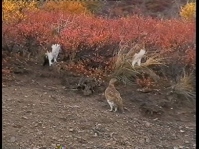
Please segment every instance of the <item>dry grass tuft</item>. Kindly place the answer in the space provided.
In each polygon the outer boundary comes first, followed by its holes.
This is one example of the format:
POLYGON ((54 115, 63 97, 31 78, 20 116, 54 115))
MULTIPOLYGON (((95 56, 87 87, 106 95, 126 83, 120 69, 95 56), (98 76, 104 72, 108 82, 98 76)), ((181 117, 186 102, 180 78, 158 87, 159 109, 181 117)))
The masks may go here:
POLYGON ((179 94, 177 95, 182 95, 184 97, 189 100, 192 100, 196 98, 195 82, 196 84, 195 75, 193 73, 189 74, 187 74, 184 70, 184 72, 180 79, 179 80, 176 84, 172 86, 173 92, 174 93, 179 94))
POLYGON ((159 77, 153 69, 152 67, 154 66, 158 66, 165 65, 164 60, 164 58, 161 58, 159 54, 155 52, 148 54, 147 52, 143 59, 146 62, 142 62, 140 66, 136 65, 133 68, 132 63, 133 57, 136 52, 145 46, 137 44, 132 48, 126 52, 128 47, 129 46, 127 46, 120 48, 120 49, 117 56, 113 73, 111 75, 112 77, 116 77, 124 83, 127 84, 131 82, 131 78, 135 78, 139 75, 142 74, 146 74, 150 76, 154 81, 158 81, 159 79, 159 77))

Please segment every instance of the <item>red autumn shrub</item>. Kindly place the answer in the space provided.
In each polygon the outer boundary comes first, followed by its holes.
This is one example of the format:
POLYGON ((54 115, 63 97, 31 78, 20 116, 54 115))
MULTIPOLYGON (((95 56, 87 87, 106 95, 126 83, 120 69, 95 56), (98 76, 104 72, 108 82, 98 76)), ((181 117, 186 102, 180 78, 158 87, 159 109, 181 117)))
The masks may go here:
POLYGON ((118 50, 114 49, 122 39, 125 42, 131 42, 146 43, 146 50, 157 50, 164 54, 171 54, 173 52, 180 52, 184 53, 186 51, 185 58, 186 56, 186 63, 195 63, 194 57, 195 53, 194 52, 187 52, 192 47, 194 44, 195 22, 191 21, 184 21, 175 19, 165 20, 160 20, 149 17, 141 17, 136 15, 124 18, 112 19, 108 19, 84 14, 80 15, 64 13, 62 11, 50 12, 41 9, 41 10, 30 11, 26 12, 27 18, 15 25, 3 23, 3 41, 9 45, 17 44, 20 48, 26 47, 30 49, 36 46, 41 45, 45 46, 49 44, 60 43, 65 51, 76 53, 81 50, 84 51, 86 46, 92 54, 92 52, 100 51, 102 55, 110 50, 105 47, 112 47, 112 50, 118 50))

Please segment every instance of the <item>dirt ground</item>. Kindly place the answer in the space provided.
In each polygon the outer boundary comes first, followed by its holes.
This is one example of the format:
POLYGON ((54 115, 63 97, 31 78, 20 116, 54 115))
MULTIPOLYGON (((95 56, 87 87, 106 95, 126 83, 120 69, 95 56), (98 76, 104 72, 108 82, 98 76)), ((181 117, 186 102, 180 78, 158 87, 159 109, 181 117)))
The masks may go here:
MULTIPOLYGON (((22 67, 23 71, 16 71, 12 80, 3 80, 2 97, 3 125, 2 127, 3 149, 53 149, 60 144, 67 149, 192 149, 196 148, 196 137, 195 104, 186 101, 180 102, 169 102, 163 93, 159 92, 158 94, 153 92, 145 93, 138 92, 136 85, 129 86, 119 85, 116 87, 120 92, 124 100, 125 109, 125 113, 113 112, 108 111, 110 108, 103 95, 104 88, 90 96, 83 96, 80 91, 71 90, 69 86, 74 84, 79 78, 72 75, 65 76, 65 85, 58 74, 50 68, 41 66, 40 64, 31 63, 22 67)), ((15 66, 19 68, 20 64, 15 66)))

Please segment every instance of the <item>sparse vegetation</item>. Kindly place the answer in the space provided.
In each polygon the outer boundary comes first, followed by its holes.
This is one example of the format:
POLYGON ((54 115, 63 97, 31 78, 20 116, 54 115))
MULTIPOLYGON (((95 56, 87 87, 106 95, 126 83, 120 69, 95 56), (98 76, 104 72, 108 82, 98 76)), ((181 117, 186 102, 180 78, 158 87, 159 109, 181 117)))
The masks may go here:
MULTIPOLYGON (((156 83, 160 78, 159 74, 162 68, 165 67, 170 60, 189 65, 194 69, 195 61, 194 42, 195 20, 189 20, 185 22, 179 19, 169 19, 161 20, 153 18, 136 15, 114 19, 99 17, 91 14, 87 8, 86 8, 89 4, 77 2, 57 2, 51 1, 40 4, 33 1, 32 3, 24 2, 4 1, 3 6, 3 13, 6 17, 3 18, 3 49, 11 52, 22 53, 23 56, 35 56, 39 53, 44 53, 44 51, 49 44, 60 43, 66 57, 70 60, 65 68, 73 72, 97 79, 102 80, 113 76, 117 77, 125 83, 136 82, 136 79, 141 79, 140 76, 144 75, 151 78, 156 83), (140 66, 132 67, 132 59, 135 53, 137 52, 144 46, 147 52, 140 66), (26 16, 18 22, 10 22, 13 11, 17 11, 22 8, 24 10, 22 15, 26 16), (25 11, 25 6, 27 7, 25 11)), ((187 11, 193 8, 191 3, 186 5, 187 11)), ((185 16, 185 7, 181 14, 185 16)))
POLYGON ((195 80, 196 62, 196 43, 195 38, 196 28, 194 16, 195 3, 188 3, 184 0, 159 0, 103 1, 23 1, 3 0, 2 31, 2 65, 3 85, 2 108, 3 112, 2 137, 5 148, 32 148, 36 149, 47 148, 62 148, 63 144, 67 148, 123 148, 127 149, 138 148, 195 148, 195 106, 191 100, 196 101, 195 80), (111 78, 116 78, 115 86, 116 94, 121 96, 123 100, 118 96, 119 102, 124 102, 124 114, 109 112, 106 100, 105 91, 111 78), (57 58, 51 66, 43 64, 45 58, 49 64, 48 57, 44 57, 47 50, 51 51, 52 44, 61 44, 61 49, 57 58))

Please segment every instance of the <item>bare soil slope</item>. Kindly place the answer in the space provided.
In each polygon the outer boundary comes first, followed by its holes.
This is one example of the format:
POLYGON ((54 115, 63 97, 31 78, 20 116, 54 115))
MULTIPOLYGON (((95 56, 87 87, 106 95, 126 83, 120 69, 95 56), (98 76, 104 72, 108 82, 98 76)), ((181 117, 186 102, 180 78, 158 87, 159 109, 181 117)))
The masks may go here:
MULTIPOLYGON (((2 101, 3 119, 3 148, 6 149, 34 149, 55 148, 56 144, 60 144, 64 146, 68 149, 137 149, 174 149, 181 148, 194 149, 196 143, 195 137, 196 133, 195 112, 195 105, 189 102, 184 101, 179 103, 172 103, 167 100, 163 94, 146 93, 136 92, 136 86, 128 86, 120 85, 116 87, 121 93, 126 109, 124 114, 119 113, 109 112, 109 107, 102 93, 103 89, 90 96, 84 96, 79 92, 67 88, 67 83, 63 86, 59 75, 57 75, 53 69, 33 63, 23 66, 23 71, 16 71, 14 77, 11 81, 4 80, 2 89, 3 95, 2 101)), ((68 80, 68 85, 73 85, 79 78, 68 74, 64 80, 68 80)), ((20 64, 17 64, 15 69, 20 68, 20 64)))

